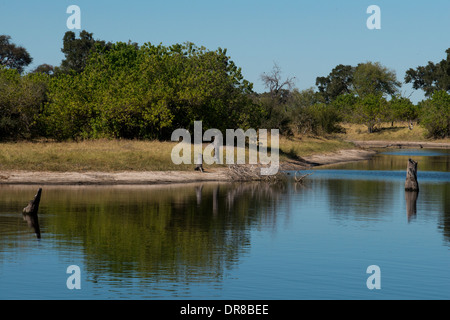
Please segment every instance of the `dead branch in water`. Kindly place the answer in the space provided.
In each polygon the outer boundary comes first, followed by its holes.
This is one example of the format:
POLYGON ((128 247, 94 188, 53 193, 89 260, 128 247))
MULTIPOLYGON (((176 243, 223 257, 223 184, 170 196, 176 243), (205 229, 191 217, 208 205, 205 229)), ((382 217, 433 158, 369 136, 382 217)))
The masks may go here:
POLYGON ((271 175, 262 175, 261 170, 262 166, 246 165, 229 165, 228 168, 229 169, 228 173, 231 178, 235 181, 265 181, 269 182, 274 181, 280 181, 286 179, 286 175, 283 172, 279 171, 275 174, 271 175))
POLYGON ((297 172, 298 172, 300 171, 296 171, 294 177, 294 179, 296 183, 300 182, 303 183, 304 179, 308 176, 312 174, 313 173, 306 174, 301 176, 297 178, 297 172))
POLYGON ((40 229, 39 225, 38 216, 38 211, 41 197, 42 189, 43 188, 39 188, 38 191, 33 200, 30 200, 28 204, 23 210, 22 212, 23 218, 31 228, 33 228, 35 232, 38 239, 41 237, 40 229))

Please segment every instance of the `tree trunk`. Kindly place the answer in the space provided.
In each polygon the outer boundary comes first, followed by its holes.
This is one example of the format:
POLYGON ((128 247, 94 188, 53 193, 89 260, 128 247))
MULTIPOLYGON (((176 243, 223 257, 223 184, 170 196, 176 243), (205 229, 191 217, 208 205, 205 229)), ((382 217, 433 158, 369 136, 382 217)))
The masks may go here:
POLYGON ((36 234, 37 238, 41 238, 39 223, 38 219, 38 215, 37 215, 39 207, 42 190, 42 188, 39 188, 37 194, 35 195, 34 200, 29 201, 29 204, 24 208, 22 213, 23 215, 23 219, 27 222, 29 227, 33 228, 36 234))
POLYGON ((407 174, 405 184, 405 190, 408 191, 419 191, 419 187, 417 179, 417 162, 411 159, 408 160, 407 170, 407 174))

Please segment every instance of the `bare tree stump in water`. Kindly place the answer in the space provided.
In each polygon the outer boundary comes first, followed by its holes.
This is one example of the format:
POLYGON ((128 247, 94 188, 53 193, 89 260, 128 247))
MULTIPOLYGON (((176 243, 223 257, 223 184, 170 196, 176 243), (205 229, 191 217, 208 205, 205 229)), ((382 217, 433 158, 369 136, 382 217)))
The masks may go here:
POLYGON ((407 170, 407 174, 405 184, 405 190, 408 191, 414 191, 418 192, 419 191, 419 187, 417 179, 417 162, 409 158, 408 163, 407 170))
POLYGON ((42 188, 39 188, 38 191, 33 200, 30 200, 28 205, 24 208, 22 213, 23 215, 23 219, 27 222, 29 227, 33 228, 37 236, 37 239, 41 237, 39 224, 38 217, 37 213, 38 213, 39 206, 42 190, 42 188))

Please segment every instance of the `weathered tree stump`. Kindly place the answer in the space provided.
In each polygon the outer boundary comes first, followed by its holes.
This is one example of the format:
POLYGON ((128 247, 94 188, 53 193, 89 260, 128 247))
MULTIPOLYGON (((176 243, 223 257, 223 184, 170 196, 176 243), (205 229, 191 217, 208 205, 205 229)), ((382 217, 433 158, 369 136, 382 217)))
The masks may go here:
POLYGON ((38 218, 38 212, 39 206, 42 190, 42 188, 39 188, 38 191, 33 200, 30 200, 28 205, 24 208, 22 213, 23 215, 23 219, 28 222, 28 226, 34 230, 38 239, 39 238, 41 237, 40 228, 38 218))
POLYGON ((411 159, 408 160, 407 170, 407 174, 405 184, 405 190, 408 191, 414 191, 418 192, 419 191, 419 187, 417 179, 417 162, 411 159))

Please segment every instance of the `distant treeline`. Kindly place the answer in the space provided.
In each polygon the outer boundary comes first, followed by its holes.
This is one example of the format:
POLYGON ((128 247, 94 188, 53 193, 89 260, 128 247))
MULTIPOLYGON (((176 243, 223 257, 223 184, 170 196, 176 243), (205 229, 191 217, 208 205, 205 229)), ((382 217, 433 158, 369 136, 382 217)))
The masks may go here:
POLYGON ((170 139, 172 131, 178 128, 192 129, 194 121, 203 120, 203 129, 214 128, 222 130, 229 128, 278 128, 283 135, 310 133, 320 135, 341 131, 339 123, 346 122, 365 124, 369 132, 375 131, 381 122, 418 121, 428 130, 430 137, 441 138, 450 136, 450 49, 446 50, 447 58, 438 63, 429 63, 406 72, 404 81, 425 92, 426 99, 416 104, 400 94, 401 83, 397 80, 395 72, 376 62, 365 62, 355 66, 338 65, 326 76, 316 77, 316 87, 301 91, 295 88, 293 78, 283 78, 277 64, 270 72, 261 74, 261 78, 267 90, 263 93, 254 92, 252 83, 243 78, 242 71, 229 57, 226 50, 220 48, 214 51, 188 43, 169 46, 118 42, 112 43, 94 39, 92 33, 81 31, 77 39, 75 32, 69 31, 64 35, 62 51, 65 57, 60 66, 44 64, 25 74, 24 69, 33 61, 26 49, 13 44, 9 36, 0 35, 0 140, 47 138, 59 140, 70 140, 104 138, 147 139, 170 139))

